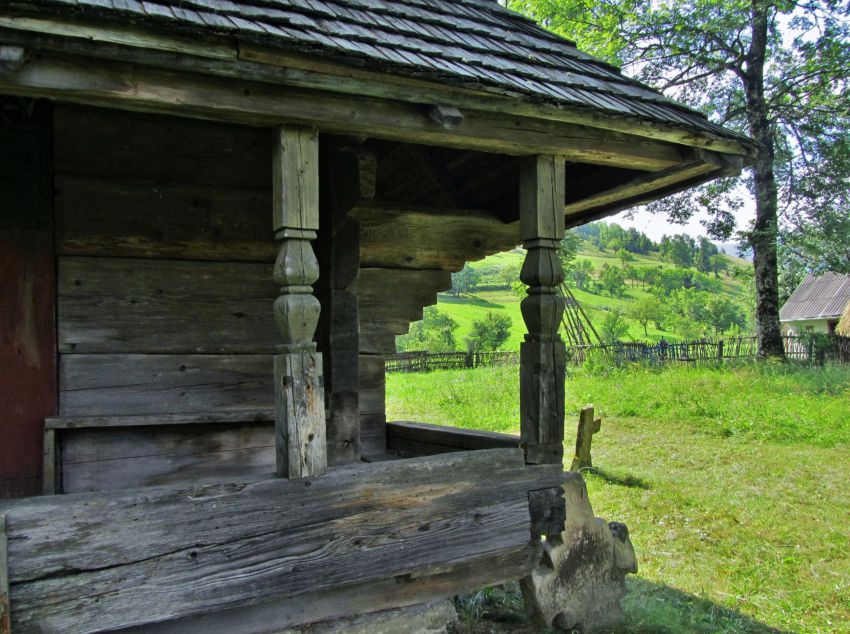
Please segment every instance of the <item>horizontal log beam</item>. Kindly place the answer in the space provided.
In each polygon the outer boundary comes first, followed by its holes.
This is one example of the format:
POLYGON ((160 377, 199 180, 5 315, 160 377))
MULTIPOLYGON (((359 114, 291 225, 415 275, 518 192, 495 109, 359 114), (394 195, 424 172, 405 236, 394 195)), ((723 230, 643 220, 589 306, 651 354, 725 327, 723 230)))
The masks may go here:
POLYGON ((373 71, 306 54, 286 51, 231 39, 156 35, 138 27, 95 24, 24 17, 0 16, 0 28, 9 29, 12 42, 22 42, 49 50, 101 55, 124 61, 146 60, 159 65, 175 68, 190 68, 224 76, 249 77, 296 87, 399 100, 419 104, 433 104, 465 110, 482 110, 605 129, 687 146, 704 148, 719 152, 745 155, 754 151, 744 143, 706 132, 697 132, 685 126, 655 123, 582 109, 534 103, 512 92, 495 88, 477 89, 449 85, 433 81, 373 71))
POLYGON ((561 485, 561 466, 526 467, 520 449, 495 449, 341 468, 319 477, 302 480, 273 479, 247 485, 236 483, 177 488, 161 487, 122 492, 48 497, 0 504, 0 512, 7 516, 9 538, 9 570, 13 630, 93 632, 160 622, 250 605, 277 597, 295 596, 407 575, 425 576, 498 554, 521 553, 527 549, 532 529, 528 492, 561 485))
POLYGON ((406 421, 387 422, 387 450, 402 449, 414 455, 427 455, 445 452, 520 447, 520 437, 512 435, 406 421))
POLYGON ((350 213, 360 221, 361 237, 361 267, 460 270, 466 262, 479 260, 489 255, 514 248, 521 242, 518 222, 506 223, 495 216, 482 211, 458 209, 415 208, 409 205, 374 202, 359 204, 350 213))
POLYGON ((41 97, 91 105, 267 126, 277 125, 283 122, 315 126, 322 132, 363 135, 376 138, 519 155, 546 153, 561 156, 566 160, 655 171, 674 166, 687 159, 688 149, 666 143, 596 128, 519 116, 467 110, 463 125, 448 130, 434 123, 420 105, 382 99, 312 92, 237 78, 203 76, 196 73, 168 70, 156 70, 136 65, 65 55, 59 57, 43 54, 16 71, 0 78, 0 92, 31 97, 41 97))

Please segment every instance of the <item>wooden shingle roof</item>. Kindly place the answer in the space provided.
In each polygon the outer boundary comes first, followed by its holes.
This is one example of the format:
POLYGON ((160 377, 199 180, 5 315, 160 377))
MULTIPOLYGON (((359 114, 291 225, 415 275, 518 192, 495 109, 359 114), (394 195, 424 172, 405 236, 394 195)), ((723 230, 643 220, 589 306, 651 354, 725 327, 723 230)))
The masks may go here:
POLYGON ((7 0, 8 7, 68 16, 83 15, 106 21, 131 22, 151 30, 225 36, 299 52, 306 52, 397 75, 422 77, 456 85, 515 95, 527 99, 657 124, 670 125, 746 142, 745 138, 716 125, 700 114, 621 74, 618 69, 578 50, 574 43, 556 36, 492 0, 7 0))
POLYGON ((850 302, 850 275, 828 272, 818 276, 809 273, 802 283, 797 287, 780 311, 780 320, 785 322, 802 320, 835 318, 840 317, 850 302))

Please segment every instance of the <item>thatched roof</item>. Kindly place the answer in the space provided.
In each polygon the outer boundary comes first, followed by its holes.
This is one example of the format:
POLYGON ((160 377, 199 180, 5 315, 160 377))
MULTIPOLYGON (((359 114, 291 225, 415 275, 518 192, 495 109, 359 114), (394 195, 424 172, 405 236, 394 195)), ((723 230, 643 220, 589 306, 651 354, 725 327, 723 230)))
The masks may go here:
POLYGON ((846 312, 846 308, 850 300, 850 274, 841 274, 828 272, 820 275, 809 273, 802 283, 794 291, 780 311, 780 320, 784 322, 804 320, 829 319, 837 318, 846 312))

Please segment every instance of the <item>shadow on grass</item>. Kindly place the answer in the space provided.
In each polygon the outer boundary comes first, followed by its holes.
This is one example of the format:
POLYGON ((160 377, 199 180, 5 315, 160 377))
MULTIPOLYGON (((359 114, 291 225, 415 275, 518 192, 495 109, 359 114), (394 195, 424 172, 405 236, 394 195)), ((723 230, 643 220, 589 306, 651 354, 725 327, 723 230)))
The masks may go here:
POLYGON ((476 296, 465 294, 456 296, 445 294, 440 294, 439 299, 441 303, 462 304, 486 308, 500 309, 505 307, 505 305, 499 303, 491 302, 476 296))
POLYGON ((743 634, 792 634, 789 630, 776 629, 739 612, 719 605, 713 602, 664 585, 637 578, 631 578, 628 582, 628 594, 622 603, 626 614, 626 623, 619 628, 608 630, 605 634, 706 634, 710 633, 743 634))
MULTIPOLYGON (((622 603, 626 616, 625 624, 614 628, 594 630, 597 634, 790 634, 791 632, 771 627, 739 612, 673 588, 638 578, 629 578, 628 593, 622 603)), ((461 621, 449 630, 454 634, 530 634, 555 633, 552 629, 541 629, 532 623, 526 613, 518 584, 514 583, 489 588, 455 598, 455 605, 461 621)))
POLYGON ((644 490, 648 490, 652 487, 646 481, 636 476, 628 475, 619 475, 614 473, 608 472, 603 469, 593 467, 580 470, 585 477, 589 474, 598 477, 608 484, 644 490))

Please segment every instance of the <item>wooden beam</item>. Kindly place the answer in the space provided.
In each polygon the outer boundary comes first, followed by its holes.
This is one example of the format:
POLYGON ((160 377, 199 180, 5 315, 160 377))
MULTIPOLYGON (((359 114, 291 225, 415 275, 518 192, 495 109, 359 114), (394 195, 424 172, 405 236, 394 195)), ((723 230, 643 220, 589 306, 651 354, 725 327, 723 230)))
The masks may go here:
POLYGON ((465 451, 486 449, 520 447, 520 438, 512 435, 446 426, 406 421, 387 422, 387 451, 399 450, 414 456, 428 455, 456 451, 465 451))
POLYGON ((274 420, 274 410, 251 410, 245 411, 180 414, 105 416, 70 416, 45 418, 45 430, 96 429, 184 425, 198 425, 264 422, 274 420))
POLYGON ((527 462, 535 464, 561 464, 563 459, 564 413, 565 347, 558 334, 565 303, 556 289, 563 279, 563 271, 556 253, 564 233, 563 203, 565 182, 564 163, 554 156, 539 156, 526 159, 522 165, 520 177, 520 218, 521 234, 527 253, 520 275, 522 281, 529 286, 527 297, 521 301, 521 312, 528 331, 520 348, 520 394, 521 436, 527 462))
POLYGON ((306 91, 233 77, 212 77, 184 71, 155 70, 146 67, 66 55, 59 57, 44 54, 38 59, 34 59, 18 71, 0 79, 0 91, 10 94, 49 98, 91 105, 261 125, 277 125, 283 121, 317 127, 322 131, 517 155, 558 154, 567 160, 647 170, 661 170, 681 163, 687 150, 671 144, 601 129, 526 117, 481 111, 466 111, 463 125, 447 130, 434 123, 420 105, 382 99, 306 91))
POLYGON ((352 215, 359 220, 361 228, 361 265, 365 267, 460 270, 466 262, 479 260, 489 255, 514 248, 521 242, 518 222, 506 223, 486 211, 471 209, 441 209, 428 207, 363 201, 352 210, 352 215))
POLYGON ((267 601, 317 594, 352 585, 391 580, 404 586, 404 579, 430 576, 526 551, 531 536, 528 491, 560 486, 562 478, 560 466, 524 466, 520 449, 494 449, 339 468, 323 476, 306 480, 273 479, 247 484, 238 481, 177 487, 155 487, 121 492, 44 497, 3 503, 2 510, 8 517, 13 626, 23 631, 102 631, 155 623, 254 605, 267 601))
POLYGON ((320 302, 312 293, 312 284, 319 279, 319 268, 310 241, 316 238, 316 232, 319 227, 319 186, 318 133, 313 129, 285 126, 277 129, 273 151, 274 175, 274 203, 273 226, 281 245, 272 276, 281 286, 281 295, 274 301, 274 316, 283 339, 274 358, 276 421, 275 435, 277 476, 299 478, 323 474, 327 468, 326 428, 322 382, 322 357, 313 341, 320 313, 320 302))

